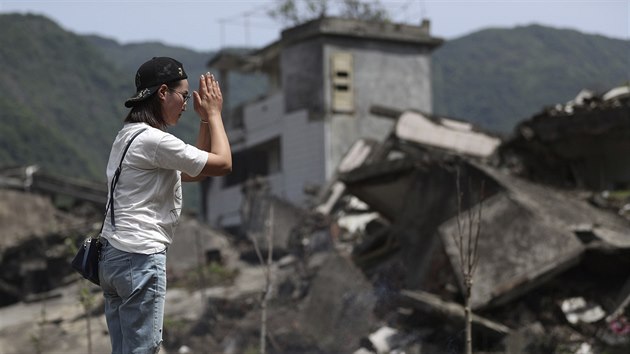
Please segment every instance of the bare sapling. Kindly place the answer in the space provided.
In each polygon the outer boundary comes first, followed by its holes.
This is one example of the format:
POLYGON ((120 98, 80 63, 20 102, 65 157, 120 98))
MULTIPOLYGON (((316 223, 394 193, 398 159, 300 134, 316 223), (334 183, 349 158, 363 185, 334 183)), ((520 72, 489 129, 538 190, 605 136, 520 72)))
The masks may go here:
POLYGON ((47 321, 47 313, 46 309, 47 305, 47 301, 45 299, 42 303, 40 314, 40 320, 37 324, 38 326, 38 330, 37 334, 31 334, 30 338, 32 343, 34 347, 34 352, 37 354, 42 354, 44 347, 44 341, 46 337, 45 328, 47 321))
POLYGON ((86 280, 82 280, 83 284, 79 290, 80 301, 82 305, 84 312, 86 321, 87 341, 87 353, 92 354, 92 335, 91 320, 92 308, 96 300, 90 289, 90 283, 86 280))
POLYGON ((256 253, 260 262, 264 269, 265 281, 265 285, 261 295, 261 320, 260 343, 260 354, 266 354, 267 321, 267 307, 271 292, 271 279, 273 251, 273 223, 274 213, 273 202, 269 209, 269 215, 265 222, 265 226, 264 230, 267 249, 267 257, 266 262, 263 256, 255 236, 252 237, 252 239, 256 253))
MULTIPOLYGON (((91 285, 87 280, 81 279, 81 284, 78 290, 78 295, 79 301, 82 306, 84 313, 86 322, 87 340, 87 349, 86 347, 87 354, 92 354, 92 340, 91 317, 93 307, 96 302, 96 295, 91 293, 91 285)), ((65 240, 66 245, 69 247, 71 254, 77 254, 78 249, 70 237, 65 240)))
POLYGON ((478 246, 481 231, 482 201, 484 194, 484 180, 481 181, 479 193, 479 203, 473 206, 472 199, 472 184, 469 178, 468 183, 468 207, 466 211, 463 211, 463 194, 460 183, 460 172, 458 166, 456 180, 457 202, 457 234, 451 234, 458 251, 459 257, 460 269, 463 279, 465 295, 465 350, 466 354, 472 354, 472 313, 470 303, 474 281, 474 275, 479 261, 478 246))

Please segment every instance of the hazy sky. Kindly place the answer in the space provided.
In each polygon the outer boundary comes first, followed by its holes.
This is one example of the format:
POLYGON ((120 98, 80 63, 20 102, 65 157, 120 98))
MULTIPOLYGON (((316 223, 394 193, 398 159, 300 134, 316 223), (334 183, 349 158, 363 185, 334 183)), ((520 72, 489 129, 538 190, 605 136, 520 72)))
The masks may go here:
MULTIPOLYGON (((124 43, 155 40, 168 44, 206 51, 215 50, 223 46, 263 46, 277 39, 283 25, 266 15, 276 0, 184 0, 180 1, 146 0, 28 0, 10 1, 0 0, 0 12, 30 12, 44 15, 52 19, 66 29, 79 34, 98 34, 124 43)), ((451 39, 488 27, 508 28, 535 23, 560 28, 569 28, 592 34, 601 34, 612 38, 630 39, 630 0, 531 0, 527 1, 505 0, 380 0, 396 22, 419 23, 423 16, 431 21, 431 31, 434 36, 451 39)))

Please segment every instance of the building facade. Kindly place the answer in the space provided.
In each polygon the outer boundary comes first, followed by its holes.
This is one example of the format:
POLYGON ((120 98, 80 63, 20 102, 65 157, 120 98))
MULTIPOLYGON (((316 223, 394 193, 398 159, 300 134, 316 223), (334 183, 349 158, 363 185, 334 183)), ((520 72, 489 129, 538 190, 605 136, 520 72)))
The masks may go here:
MULTIPOLYGON (((370 113, 370 107, 379 106, 431 113, 432 107, 430 53, 441 44, 443 40, 430 36, 428 20, 417 26, 387 23, 377 23, 335 18, 320 18, 283 31, 279 40, 257 51, 245 53, 235 53, 227 50, 219 52, 208 64, 211 69, 220 72, 220 81, 225 84, 231 72, 261 72, 268 76, 269 90, 265 96, 247 103, 225 115, 226 127, 233 151, 233 172, 229 176, 214 179, 204 184, 202 199, 205 219, 213 226, 229 229, 239 226, 241 219, 240 210, 243 183, 249 178, 262 175, 268 180, 274 195, 298 205, 303 205, 306 200, 304 187, 322 185, 333 175, 342 157, 358 138, 369 138, 383 141, 392 131, 395 121, 370 113)), ((226 99, 231 97, 230 91, 239 88, 223 86, 226 99)))

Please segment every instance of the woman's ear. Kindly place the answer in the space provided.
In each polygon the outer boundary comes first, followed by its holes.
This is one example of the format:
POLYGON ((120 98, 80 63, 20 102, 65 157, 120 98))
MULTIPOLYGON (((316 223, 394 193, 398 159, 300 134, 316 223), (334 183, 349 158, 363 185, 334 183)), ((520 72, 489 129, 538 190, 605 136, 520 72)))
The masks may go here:
POLYGON ((158 93, 159 98, 162 100, 166 98, 166 94, 169 88, 168 87, 166 84, 162 84, 158 89, 157 93, 158 93))

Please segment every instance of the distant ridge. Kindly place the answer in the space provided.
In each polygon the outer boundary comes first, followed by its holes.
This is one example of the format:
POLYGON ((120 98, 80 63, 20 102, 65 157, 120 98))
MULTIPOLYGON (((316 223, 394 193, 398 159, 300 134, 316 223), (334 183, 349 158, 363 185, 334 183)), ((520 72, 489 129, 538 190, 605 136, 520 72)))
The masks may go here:
POLYGON ((2 110, 0 118, 0 137, 1 145, 0 165, 37 164, 49 172, 87 177, 104 180, 103 166, 107 158, 106 150, 111 143, 123 111, 121 105, 116 105, 123 97, 121 74, 110 61, 106 60, 100 51, 83 38, 64 30, 51 20, 37 15, 11 15, 0 15, 1 28, 0 35, 0 67, 4 68, 0 73, 0 106, 2 110))
POLYGON ((434 112, 440 114, 469 120, 491 131, 509 133, 518 122, 530 117, 544 107, 568 101, 584 88, 601 92, 630 81, 630 41, 609 38, 599 35, 584 34, 574 30, 558 29, 536 25, 530 25, 511 29, 487 29, 449 41, 435 51, 432 55, 434 99, 434 112))
MULTIPOLYGON (((152 56, 166 55, 176 57, 184 63, 189 75, 191 87, 196 88, 196 77, 207 70, 205 65, 213 54, 155 43, 120 44, 113 40, 96 36, 82 36, 66 31, 49 19, 36 15, 2 14, 0 18, 1 29, 0 34, 0 67, 11 68, 0 72, 0 166, 38 164, 47 172, 105 182, 104 170, 111 143, 127 111, 121 103, 134 91, 133 76, 138 66, 152 56)), ((582 88, 603 91, 630 80, 630 42, 568 30, 533 25, 509 29, 487 29, 449 41, 435 51, 432 57, 435 113, 471 121, 488 130, 508 134, 519 121, 530 117, 544 107, 572 99, 582 88)), ((257 97, 265 92, 266 82, 263 77, 235 75, 229 79, 233 92, 232 105, 257 97)), ((188 110, 174 133, 189 141, 194 141, 197 122, 190 104, 188 110)))

